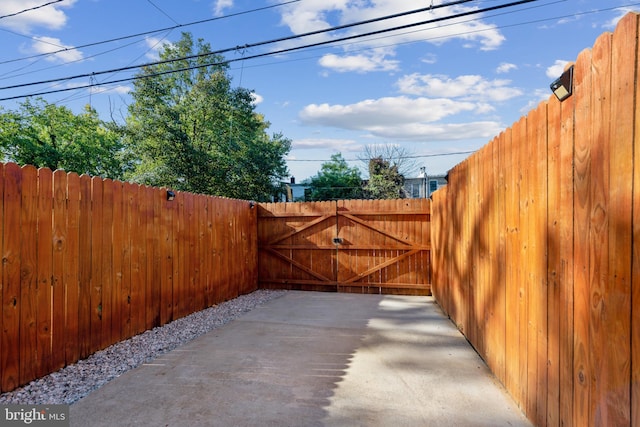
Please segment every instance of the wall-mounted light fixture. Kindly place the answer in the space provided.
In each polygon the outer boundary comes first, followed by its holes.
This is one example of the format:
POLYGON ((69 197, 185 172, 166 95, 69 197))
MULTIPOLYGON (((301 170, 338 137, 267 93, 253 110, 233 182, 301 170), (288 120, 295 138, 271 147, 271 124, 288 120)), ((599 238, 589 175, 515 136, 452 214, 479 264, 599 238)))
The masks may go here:
POLYGON ((255 203, 254 201, 250 201, 249 204, 250 209, 253 209, 255 207, 255 203))
POLYGON ((170 190, 167 190, 166 196, 168 201, 172 201, 174 200, 176 195, 174 191, 170 190))
POLYGON ((573 83, 573 65, 563 72, 563 73, 558 79, 551 83, 550 87, 557 99, 562 102, 563 101, 572 95, 573 83))

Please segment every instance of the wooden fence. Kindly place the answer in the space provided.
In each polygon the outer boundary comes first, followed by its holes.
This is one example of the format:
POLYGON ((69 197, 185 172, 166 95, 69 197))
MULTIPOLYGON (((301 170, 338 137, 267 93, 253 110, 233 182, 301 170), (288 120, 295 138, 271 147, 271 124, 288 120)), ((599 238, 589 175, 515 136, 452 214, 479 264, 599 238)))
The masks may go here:
POLYGON ((348 200, 298 203, 270 203, 260 204, 258 213, 259 283, 260 288, 292 289, 387 294, 424 295, 430 294, 430 201, 426 199, 400 199, 396 200, 348 200))
POLYGON ((21 168, 14 164, 0 164, 1 293, 0 338, 0 390, 8 391, 87 356, 96 351, 144 331, 242 294, 249 293, 257 288, 257 210, 249 202, 176 192, 175 200, 167 201, 167 190, 27 166, 21 168))
POLYGON ((540 426, 640 426, 640 146, 636 145, 640 131, 638 14, 629 14, 620 21, 614 33, 600 35, 592 49, 581 52, 575 63, 573 96, 561 103, 552 97, 450 172, 448 186, 434 194, 432 227, 434 268, 432 290, 437 300, 471 342, 530 419, 540 426))

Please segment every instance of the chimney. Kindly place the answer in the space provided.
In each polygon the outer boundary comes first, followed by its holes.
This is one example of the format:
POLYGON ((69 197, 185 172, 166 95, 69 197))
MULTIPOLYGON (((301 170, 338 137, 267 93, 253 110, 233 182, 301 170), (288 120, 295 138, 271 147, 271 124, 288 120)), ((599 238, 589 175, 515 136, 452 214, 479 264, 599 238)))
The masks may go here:
POLYGON ((295 177, 291 176, 290 181, 291 184, 295 184, 295 177))

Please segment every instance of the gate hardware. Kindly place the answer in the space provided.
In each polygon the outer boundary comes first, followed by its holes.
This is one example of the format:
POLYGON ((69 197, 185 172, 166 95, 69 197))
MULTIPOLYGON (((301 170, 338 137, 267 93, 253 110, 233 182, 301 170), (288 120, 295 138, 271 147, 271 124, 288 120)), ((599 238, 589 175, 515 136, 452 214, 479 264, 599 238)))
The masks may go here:
POLYGON ((333 239, 333 243, 336 245, 342 244, 343 243, 343 239, 338 237, 334 237, 333 239))

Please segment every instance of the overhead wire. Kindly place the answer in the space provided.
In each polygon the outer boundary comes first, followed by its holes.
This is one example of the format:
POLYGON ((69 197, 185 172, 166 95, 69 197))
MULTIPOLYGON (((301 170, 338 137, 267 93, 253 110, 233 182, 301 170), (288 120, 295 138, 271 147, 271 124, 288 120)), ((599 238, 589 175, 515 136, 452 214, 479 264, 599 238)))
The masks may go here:
MULTIPOLYGON (((156 34, 177 29, 230 18, 283 6, 294 3, 300 2, 302 0, 292 0, 262 7, 211 18, 191 22, 183 24, 179 24, 169 27, 153 30, 138 33, 85 44, 67 48, 56 45, 61 50, 39 54, 8 60, 0 61, 0 65, 15 62, 32 59, 40 57, 53 55, 70 50, 76 50, 114 42, 156 34)), ((25 37, 30 39, 34 39, 34 37, 8 31, 14 34, 25 37)), ((5 29, 0 30, 7 31, 5 29)))
MULTIPOLYGON (((478 150, 471 150, 469 151, 463 151, 440 153, 436 153, 420 155, 413 155, 395 156, 392 158, 402 160, 406 159, 423 158, 437 157, 457 155, 465 155, 474 153, 478 150)), ((331 161, 330 159, 287 159, 288 162, 320 162, 331 161)), ((362 161, 362 159, 343 159, 346 161, 351 162, 362 161)))
MULTIPOLYGON (((295 51, 350 40, 396 31, 414 27, 461 17, 538 1, 539 0, 521 0, 481 9, 476 9, 442 17, 402 25, 354 35, 307 44, 249 56, 238 59, 227 59, 210 63, 197 65, 159 72, 135 76, 128 78, 103 83, 112 84, 135 80, 143 78, 147 78, 212 66, 228 64, 240 60, 252 59, 295 51)), ((160 65, 180 61, 205 57, 240 49, 246 49, 303 37, 335 30, 331 28, 293 36, 281 38, 219 50, 202 54, 197 54, 179 58, 156 61, 151 63, 125 67, 109 70, 95 72, 60 78, 0 87, 0 90, 14 89, 44 84, 61 82, 119 71, 123 71, 160 65)), ((0 98, 0 101, 23 98, 29 96, 43 95, 71 90, 85 89, 92 86, 86 85, 70 88, 56 89, 35 94, 0 98)), ((455 2, 439 5, 433 7, 462 3, 474 0, 460 0, 455 2)), ((393 14, 394 19, 399 14, 393 14)), ((347 24, 352 26, 355 24, 347 24)))
POLYGON ((27 12, 35 10, 54 4, 61 2, 65 0, 55 0, 44 4, 37 6, 18 11, 18 12, 8 14, 1 16, 0 15, 0 19, 3 19, 16 16, 27 12))
POLYGON ((155 8, 177 25, 179 25, 181 24, 177 21, 161 8, 155 4, 152 0, 147 0, 148 4, 149 3, 155 8))
MULTIPOLYGON (((4 90, 57 82, 72 80, 79 78, 85 78, 93 75, 106 74, 115 71, 124 71, 175 62, 222 54, 234 51, 253 48, 271 44, 279 43, 319 34, 387 20, 422 12, 436 8, 441 8, 470 2, 476 0, 458 0, 431 7, 415 9, 410 11, 399 13, 343 25, 284 37, 277 38, 259 42, 236 46, 205 53, 147 63, 110 70, 88 73, 72 76, 35 82, 0 87, 0 90, 4 90)), ((521 0, 517 3, 539 1, 537 0, 521 0)), ((452 19, 453 17, 447 17, 443 19, 452 19)), ((417 25, 422 25, 425 23, 418 23, 417 25)))

